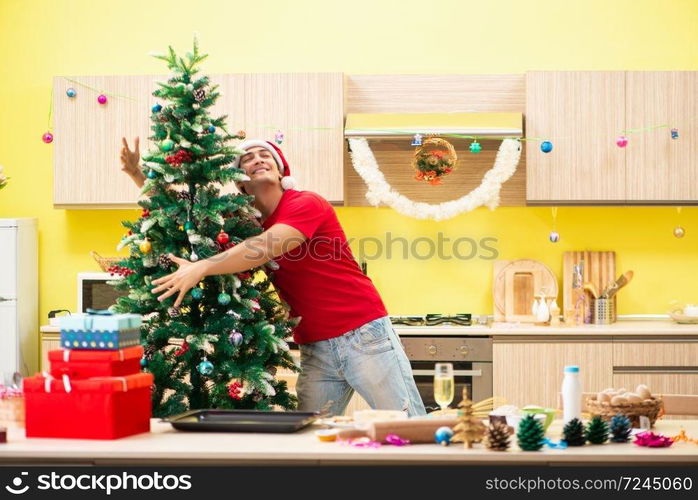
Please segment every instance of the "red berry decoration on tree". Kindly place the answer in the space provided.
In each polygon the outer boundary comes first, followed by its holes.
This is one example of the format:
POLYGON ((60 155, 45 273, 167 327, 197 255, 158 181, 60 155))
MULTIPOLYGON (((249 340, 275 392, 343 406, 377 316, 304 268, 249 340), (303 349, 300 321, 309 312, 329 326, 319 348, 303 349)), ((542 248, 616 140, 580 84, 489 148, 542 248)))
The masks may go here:
POLYGON ((229 235, 223 231, 219 232, 216 239, 219 244, 224 245, 230 241, 229 235))
POLYGON ((177 349, 174 354, 178 357, 183 355, 184 354, 189 351, 189 346, 188 342, 184 341, 180 348, 177 349))
POLYGON ((240 400, 241 396, 240 391, 241 393, 242 384, 238 381, 231 383, 228 387, 228 393, 231 398, 231 399, 240 400))
POLYGON ((113 275, 117 274, 124 277, 127 277, 135 273, 135 271, 126 267, 117 265, 113 265, 108 268, 108 272, 113 276, 113 275))
POLYGON ((184 149, 181 149, 173 155, 169 155, 164 159, 167 163, 173 166, 180 166, 184 163, 192 163, 193 158, 190 152, 184 149))
POLYGON ((149 210, 145 209, 143 209, 141 214, 143 218, 146 218, 150 216, 150 214, 149 210))
POLYGON ((244 273, 238 273, 238 275, 237 275, 239 279, 244 281, 245 280, 249 279, 253 276, 251 274, 247 272, 242 272, 244 273))

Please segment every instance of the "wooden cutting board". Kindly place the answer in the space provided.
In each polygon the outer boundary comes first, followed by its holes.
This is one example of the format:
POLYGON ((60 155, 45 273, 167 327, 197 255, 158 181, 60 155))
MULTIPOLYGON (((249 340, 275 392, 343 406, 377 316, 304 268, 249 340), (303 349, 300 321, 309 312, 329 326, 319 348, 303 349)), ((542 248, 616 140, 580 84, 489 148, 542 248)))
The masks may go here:
MULTIPOLYGON (((584 282, 589 282, 595 284, 600 295, 605 287, 617 278, 616 273, 616 255, 614 251, 571 251, 563 253, 563 315, 567 309, 573 308, 572 287, 573 266, 584 260, 584 269, 583 274, 584 282)), ((590 300, 587 300, 587 310, 590 306, 590 300)), ((588 294, 590 299, 592 295, 588 294)))
POLYGON ((530 259, 522 259, 518 260, 498 260, 494 262, 493 277, 494 321, 523 322, 536 322, 535 318, 531 313, 534 297, 543 290, 550 297, 557 297, 558 291, 557 279, 552 271, 543 263, 530 259))

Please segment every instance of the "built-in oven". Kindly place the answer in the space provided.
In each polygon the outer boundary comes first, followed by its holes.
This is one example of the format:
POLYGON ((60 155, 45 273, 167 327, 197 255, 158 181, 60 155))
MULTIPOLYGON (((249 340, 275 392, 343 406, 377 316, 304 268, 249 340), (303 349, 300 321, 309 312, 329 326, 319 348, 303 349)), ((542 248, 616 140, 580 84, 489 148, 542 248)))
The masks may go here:
POLYGON ((459 336, 442 337, 438 336, 402 336, 401 341, 411 365, 417 387, 428 412, 440 409, 434 398, 434 368, 436 363, 443 362, 453 363, 454 381, 454 400, 451 407, 455 407, 462 397, 463 388, 467 387, 469 398, 476 402, 491 397, 493 392, 492 377, 492 341, 490 337, 469 336, 465 337, 459 336))

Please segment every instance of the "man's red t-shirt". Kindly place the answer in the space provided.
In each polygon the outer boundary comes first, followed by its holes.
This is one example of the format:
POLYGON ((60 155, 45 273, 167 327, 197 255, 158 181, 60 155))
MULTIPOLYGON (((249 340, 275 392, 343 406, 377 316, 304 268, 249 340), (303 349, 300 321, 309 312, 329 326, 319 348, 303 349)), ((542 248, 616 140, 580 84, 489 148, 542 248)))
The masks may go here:
POLYGON ((299 246, 275 259, 280 268, 273 272, 272 281, 280 296, 291 308, 291 316, 302 318, 294 333, 294 341, 299 344, 314 342, 339 336, 368 322, 387 315, 384 304, 370 278, 363 274, 352 253, 343 230, 331 205, 318 194, 307 191, 285 190, 276 210, 262 224, 265 230, 276 224, 286 224, 303 233, 307 239, 299 246))

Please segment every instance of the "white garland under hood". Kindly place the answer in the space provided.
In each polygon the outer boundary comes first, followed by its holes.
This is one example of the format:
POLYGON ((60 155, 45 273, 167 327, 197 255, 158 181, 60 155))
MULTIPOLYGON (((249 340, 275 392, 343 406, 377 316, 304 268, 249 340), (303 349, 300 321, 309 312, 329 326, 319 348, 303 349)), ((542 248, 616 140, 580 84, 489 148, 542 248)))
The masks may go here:
POLYGON ((484 205, 493 210, 499 205, 501 187, 515 172, 521 156, 521 142, 514 139, 504 139, 499 148, 493 167, 484 175, 482 183, 469 193, 458 199, 436 204, 413 201, 393 189, 380 170, 366 138, 348 138, 353 166, 356 171, 368 186, 366 197, 371 205, 376 206, 382 203, 405 215, 419 219, 446 220, 484 205))

